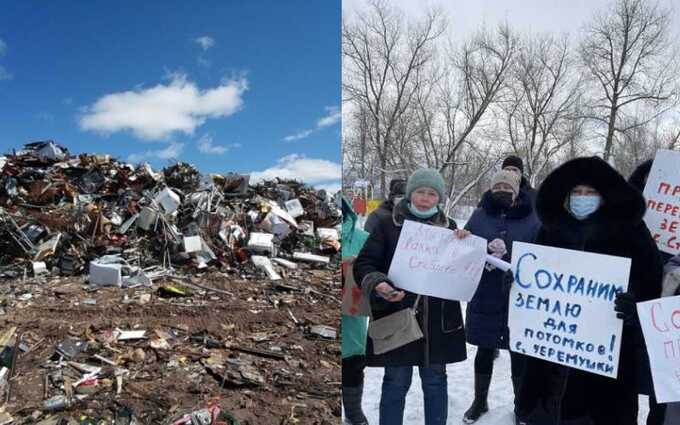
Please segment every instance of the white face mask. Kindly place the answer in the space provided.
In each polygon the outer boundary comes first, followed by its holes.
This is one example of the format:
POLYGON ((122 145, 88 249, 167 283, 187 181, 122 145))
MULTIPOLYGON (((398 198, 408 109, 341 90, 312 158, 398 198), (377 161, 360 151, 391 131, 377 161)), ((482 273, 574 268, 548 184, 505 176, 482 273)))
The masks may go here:
POLYGON ((601 201, 601 197, 597 195, 570 195, 569 202, 569 209, 571 214, 578 220, 582 220, 596 212, 600 205, 601 201))

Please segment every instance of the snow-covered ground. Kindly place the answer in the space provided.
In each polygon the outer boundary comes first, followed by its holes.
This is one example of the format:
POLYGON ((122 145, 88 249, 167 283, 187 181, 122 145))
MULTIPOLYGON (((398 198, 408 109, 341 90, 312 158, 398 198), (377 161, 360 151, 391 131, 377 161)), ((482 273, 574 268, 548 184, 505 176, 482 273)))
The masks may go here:
MULTIPOLYGON (((513 398, 513 391, 510 376, 510 363, 508 351, 502 351, 499 357, 494 364, 494 373, 488 400, 490 410, 477 421, 476 425, 514 425, 512 412, 513 398)), ((462 416, 473 400, 474 376, 473 366, 476 347, 468 344, 468 359, 464 362, 447 365, 448 379, 449 411, 447 424, 462 424, 462 416)), ((365 375, 363 409, 371 425, 378 425, 380 393, 383 374, 383 368, 366 368, 365 375)), ((417 368, 414 368, 414 373, 412 385, 407 397, 403 423, 410 425, 424 424, 423 398, 417 368)), ((638 424, 643 425, 648 411, 647 396, 641 396, 638 424)))
MULTIPOLYGON (((493 378, 489 392, 488 404, 490 410, 477 421, 475 425, 514 425, 514 417, 512 413, 514 395, 510 375, 510 359, 507 351, 501 351, 499 358, 495 360, 493 378)), ((476 352, 476 346, 468 344, 467 348, 468 359, 464 362, 447 365, 449 405, 447 424, 462 424, 463 415, 470 405, 474 396, 474 359, 476 352)), ((378 425, 379 411, 379 405, 383 372, 383 368, 366 368, 365 373, 363 408, 370 425, 378 425)), ((411 388, 407 396, 404 418, 404 423, 408 425, 424 424, 423 397, 419 375, 415 367, 411 388)), ((648 401, 646 396, 640 396, 638 421, 639 425, 644 425, 648 411, 648 401)), ((456 221, 460 229, 465 226, 467 219, 457 218, 456 221)), ((463 302, 462 309, 466 308, 463 302)))

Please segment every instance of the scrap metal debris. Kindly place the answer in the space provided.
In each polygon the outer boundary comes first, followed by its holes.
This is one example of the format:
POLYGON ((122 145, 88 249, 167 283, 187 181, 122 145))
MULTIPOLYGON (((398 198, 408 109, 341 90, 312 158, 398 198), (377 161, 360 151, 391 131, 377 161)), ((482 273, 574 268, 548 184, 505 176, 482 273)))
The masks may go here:
POLYGON ((338 337, 340 286, 337 280, 341 212, 325 191, 316 191, 296 181, 276 180, 250 185, 249 176, 203 174, 190 164, 179 162, 156 173, 148 164, 134 166, 105 155, 73 154, 53 141, 40 141, 0 157, 0 401, 0 417, 14 424, 229 424, 336 423, 340 417, 340 351, 338 337))

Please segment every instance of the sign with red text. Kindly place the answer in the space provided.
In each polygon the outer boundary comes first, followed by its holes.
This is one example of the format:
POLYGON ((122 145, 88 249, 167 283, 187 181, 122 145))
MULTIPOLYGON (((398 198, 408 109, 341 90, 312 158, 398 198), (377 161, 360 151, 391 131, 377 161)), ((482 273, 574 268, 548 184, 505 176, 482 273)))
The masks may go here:
POLYGON ((680 165, 680 152, 667 150, 658 150, 650 171, 644 191, 644 196, 647 203, 647 209, 644 219, 660 250, 667 253, 675 255, 680 253, 680 165))
POLYGON ((446 299, 469 301, 473 296, 481 278, 486 259, 487 240, 471 235, 459 240, 451 230, 407 220, 403 225, 388 275, 397 287, 414 293, 446 299))
POLYGON ((664 403, 680 401, 680 296, 675 296, 638 303, 637 310, 649 357, 656 399, 660 403, 664 403))
POLYGON ((551 247, 514 241, 512 249, 512 268, 514 279, 509 298, 508 320, 510 350, 519 353, 588 372, 613 378, 617 377, 622 335, 622 320, 618 318, 614 309, 616 294, 627 291, 631 262, 629 258, 551 247))

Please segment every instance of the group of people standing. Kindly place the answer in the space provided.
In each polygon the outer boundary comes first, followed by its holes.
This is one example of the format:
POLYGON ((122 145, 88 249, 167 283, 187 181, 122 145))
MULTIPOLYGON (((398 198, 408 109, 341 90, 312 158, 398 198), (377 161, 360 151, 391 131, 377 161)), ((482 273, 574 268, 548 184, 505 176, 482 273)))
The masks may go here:
MULTIPOLYGON (((409 316, 403 311, 412 311, 423 336, 388 351, 375 350, 373 340, 366 332, 367 318, 343 315, 343 401, 346 422, 351 425, 369 424, 361 408, 364 365, 384 368, 379 414, 380 425, 398 425, 403 423, 406 394, 409 390, 414 366, 418 367, 422 385, 426 425, 445 425, 449 417, 446 365, 467 360, 466 342, 478 347, 474 363, 474 399, 467 412, 461 412, 463 423, 474 423, 488 411, 487 397, 492 377, 494 360, 500 350, 509 349, 508 300, 513 276, 487 264, 473 299, 468 303, 464 321, 460 302, 411 293, 397 288, 387 276, 404 222, 410 220, 453 230, 458 239, 473 234, 488 240, 488 253, 509 262, 513 243, 517 241, 628 258, 632 260, 627 292, 617 294, 614 308, 623 323, 621 350, 617 379, 608 378, 510 351, 515 422, 519 425, 637 425, 639 393, 650 395, 650 410, 646 425, 667 425, 680 422, 680 414, 674 405, 657 404, 654 399, 648 358, 635 306, 639 302, 680 293, 680 258, 661 253, 642 219, 647 206, 642 194, 652 160, 642 163, 628 181, 606 162, 596 156, 572 159, 553 171, 535 192, 523 176, 523 164, 520 158, 511 155, 504 161, 463 230, 443 212, 440 204, 445 198, 443 177, 434 169, 418 169, 405 181, 392 181, 389 198, 367 220, 364 231, 358 229, 349 202, 343 202, 343 258, 351 260, 351 267, 343 268, 345 275, 350 272, 370 306, 371 322, 401 320, 407 328, 409 316)), ((394 335, 404 332, 397 324, 394 335)))

